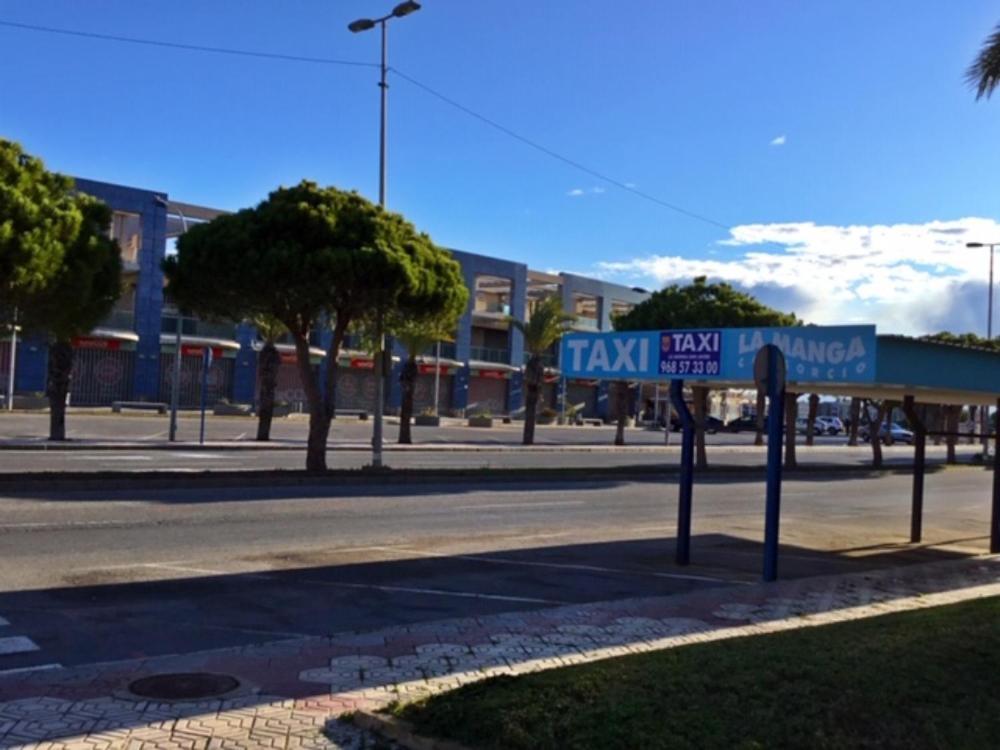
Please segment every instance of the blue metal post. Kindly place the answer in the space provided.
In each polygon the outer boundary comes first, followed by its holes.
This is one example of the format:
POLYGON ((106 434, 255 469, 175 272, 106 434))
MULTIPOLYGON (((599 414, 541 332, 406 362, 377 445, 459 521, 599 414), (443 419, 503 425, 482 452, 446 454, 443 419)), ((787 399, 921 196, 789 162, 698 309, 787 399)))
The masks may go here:
POLYGON ((758 356, 767 356, 767 393, 770 404, 768 412, 768 433, 765 524, 763 580, 769 582, 776 580, 779 543, 779 528, 782 470, 782 445, 784 426, 785 393, 783 372, 784 364, 784 357, 775 345, 767 345, 758 356))
MULTIPOLYGON (((212 360, 212 352, 211 348, 206 346, 203 355, 203 367, 201 387, 201 402, 200 406, 201 410, 200 419, 200 432, 199 443, 204 445, 205 439, 205 431, 208 375, 212 360)), ((177 356, 182 356, 179 351, 177 356)))
MULTIPOLYGON (((678 510, 678 523, 676 547, 676 564, 681 565, 688 565, 690 560, 690 546, 693 488, 695 424, 683 397, 683 380, 671 380, 670 395, 672 404, 677 413, 682 426, 681 459, 678 510)), ((666 430, 671 429, 668 420, 666 430)))

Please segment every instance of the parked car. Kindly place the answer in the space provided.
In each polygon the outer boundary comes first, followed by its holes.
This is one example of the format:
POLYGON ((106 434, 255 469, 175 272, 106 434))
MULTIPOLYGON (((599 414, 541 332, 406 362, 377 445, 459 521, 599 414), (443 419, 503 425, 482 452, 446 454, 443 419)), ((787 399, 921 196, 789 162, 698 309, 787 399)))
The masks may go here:
POLYGON ((805 418, 797 418, 795 422, 795 428, 797 433, 802 434, 807 434, 808 430, 808 420, 805 418))
MULTIPOLYGON (((712 416, 707 416, 705 422, 705 430, 707 434, 714 434, 721 430, 726 428, 722 420, 712 416)), ((671 420, 671 430, 678 433, 681 429, 681 423, 679 419, 676 415, 672 415, 671 420)))
MULTIPOLYGON (((914 439, 914 433, 896 422, 889 425, 882 425, 880 432, 880 437, 884 442, 891 433, 892 442, 899 442, 907 444, 912 444, 914 439)), ((859 434, 863 440, 870 441, 870 426, 866 424, 859 427, 859 434)))
MULTIPOLYGON (((732 420, 725 425, 726 431, 737 433, 743 431, 757 431, 757 419, 754 415, 748 417, 742 417, 732 420)), ((767 427, 767 420, 765 416, 764 424, 765 431, 767 427)))
POLYGON ((816 417, 816 430, 818 434, 837 435, 846 432, 845 426, 839 417, 831 416, 816 417))

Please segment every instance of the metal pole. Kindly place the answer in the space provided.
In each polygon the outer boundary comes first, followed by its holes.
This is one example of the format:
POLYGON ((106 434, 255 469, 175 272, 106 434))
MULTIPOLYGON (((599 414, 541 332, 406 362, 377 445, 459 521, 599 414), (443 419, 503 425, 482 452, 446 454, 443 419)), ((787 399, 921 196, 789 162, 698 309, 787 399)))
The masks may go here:
POLYGON ((439 339, 435 345, 435 368, 434 391, 434 416, 439 417, 440 376, 441 365, 440 341, 439 339))
POLYGON ((7 390, 7 411, 13 411, 14 392, 16 369, 17 337, 18 328, 17 323, 18 312, 15 307, 13 315, 13 320, 11 330, 10 357, 7 390))
MULTIPOLYGON (((375 358, 376 398, 372 442, 372 467, 377 469, 383 467, 382 454, 385 384, 384 359, 385 337, 380 313, 378 323, 378 331, 375 358)), ((381 38, 380 119, 379 186, 379 205, 384 208, 386 204, 386 139, 387 117, 387 33, 386 20, 380 20, 381 38)))
POLYGON ((658 381, 654 386, 654 398, 653 421, 654 428, 658 426, 658 419, 660 395, 660 386, 658 381))
POLYGON ((566 425, 567 390, 567 378, 562 375, 561 382, 561 391, 560 395, 562 423, 566 425))
POLYGON ((677 539, 676 545, 675 562, 679 565, 687 565, 690 561, 690 542, 693 496, 694 446, 695 431, 693 419, 683 397, 683 380, 671 380, 670 397, 682 426, 681 461, 679 483, 677 539))
MULTIPOLYGON (((994 449, 993 484, 991 515, 990 550, 991 554, 996 554, 1000 553, 1000 459, 1000 442, 998 442, 994 449)), ((1000 399, 998 399, 996 404, 998 416, 1000 414, 1000 399)), ((997 440, 1000 441, 1000 430, 998 430, 998 435, 997 440)))
MULTIPOLYGON (((763 578, 767 583, 776 580, 779 545, 779 532, 782 466, 782 445, 784 428, 785 390, 783 373, 784 361, 780 351, 775 345, 767 345, 757 356, 766 356, 766 387, 769 400, 768 421, 767 469, 763 578)), ((787 439, 794 440, 794 434, 790 434, 787 439)))
MULTIPOLYGON (((180 385, 182 369, 182 318, 180 309, 175 303, 176 317, 175 348, 175 358, 173 372, 173 379, 171 387, 171 406, 169 432, 169 441, 174 443, 177 439, 178 417, 180 394, 180 385)), ((186 233, 187 229, 186 219, 182 211, 178 209, 177 212, 182 224, 182 233, 186 233)))
POLYGON ((381 78, 379 86, 381 91, 380 140, 379 185, 379 202, 383 209, 386 205, 386 157, 387 147, 386 143, 387 127, 387 29, 386 20, 382 19, 380 23, 381 29, 381 78))
POLYGON ((204 444, 205 436, 207 393, 208 374, 212 361, 212 352, 211 347, 206 347, 203 357, 203 365, 200 400, 201 404, 199 444, 204 444))
MULTIPOLYGON (((987 340, 992 341, 993 306, 994 288, 994 260, 995 244, 987 245, 990 254, 989 275, 989 291, 988 308, 987 331, 987 340)), ((982 438, 981 437, 983 459, 987 459, 989 448, 989 434, 988 405, 984 405, 980 407, 980 422, 982 438)))
POLYGON ((906 395, 904 399, 903 409, 914 433, 914 466, 911 505, 911 528, 910 539, 911 543, 919 543, 922 538, 922 525, 924 493, 924 482, 926 467, 925 453, 926 437, 926 428, 916 412, 914 395, 906 395))

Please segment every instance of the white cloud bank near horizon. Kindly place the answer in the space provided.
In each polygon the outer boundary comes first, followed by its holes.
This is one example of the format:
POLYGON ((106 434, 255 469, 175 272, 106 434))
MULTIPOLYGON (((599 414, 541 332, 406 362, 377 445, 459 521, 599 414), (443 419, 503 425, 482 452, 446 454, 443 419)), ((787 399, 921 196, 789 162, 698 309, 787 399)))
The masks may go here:
POLYGON ((1000 242, 1000 223, 990 219, 971 217, 948 221, 933 221, 922 224, 834 226, 807 222, 740 225, 731 229, 729 237, 717 243, 709 258, 687 258, 677 255, 651 255, 626 261, 601 262, 596 265, 601 277, 658 289, 667 284, 688 282, 698 276, 729 282, 777 308, 792 311, 807 322, 819 324, 875 323, 881 332, 916 335, 944 330, 985 334, 989 250, 965 248, 966 241, 1000 242))

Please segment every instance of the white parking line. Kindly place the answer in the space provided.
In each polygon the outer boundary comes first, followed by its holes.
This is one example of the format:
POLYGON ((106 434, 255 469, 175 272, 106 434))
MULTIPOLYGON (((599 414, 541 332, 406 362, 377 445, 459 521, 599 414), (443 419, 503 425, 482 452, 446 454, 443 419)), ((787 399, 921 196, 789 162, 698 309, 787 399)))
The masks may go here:
POLYGON ((151 456, 132 454, 110 456, 101 454, 96 455, 71 453, 67 456, 70 460, 87 461, 137 461, 144 462, 153 461, 151 456))
POLYGON ((0 676, 4 676, 9 675, 39 671, 45 671, 62 668, 61 663, 49 663, 40 665, 17 668, 2 670, 0 670, 0 676))
POLYGON ((569 500, 565 501, 545 501, 531 502, 509 503, 492 503, 474 504, 455 506, 455 509, 466 509, 470 510, 489 509, 522 508, 545 508, 563 506, 574 506, 585 505, 587 501, 577 500, 569 500))
POLYGON ((0 638, 0 655, 6 655, 22 653, 40 650, 36 643, 26 636, 9 636, 11 637, 0 638))
POLYGON ((477 599, 523 603, 565 605, 571 603, 566 601, 483 593, 408 587, 316 580, 305 580, 304 583, 333 587, 376 590, 391 593, 410 593, 428 595, 477 599))
POLYGON ((394 551, 399 553, 416 555, 428 558, 450 558, 469 561, 503 565, 584 571, 591 572, 638 576, 649 576, 661 578, 735 584, 745 584, 750 583, 742 580, 690 574, 638 571, 579 564, 564 564, 491 557, 476 555, 457 555, 442 553, 430 553, 412 549, 402 548, 391 548, 385 547, 383 551, 394 551))
MULTIPOLYGON (((389 593, 407 593, 427 595, 457 597, 521 603, 563 605, 570 603, 565 601, 474 592, 371 584, 308 579, 295 582, 322 586, 346 588, 358 590, 364 589, 381 591, 389 593)), ((162 564, 143 564, 135 567, 159 568, 176 571, 197 573, 205 575, 236 575, 264 580, 277 580, 278 576, 263 574, 249 574, 183 566, 162 564)))

